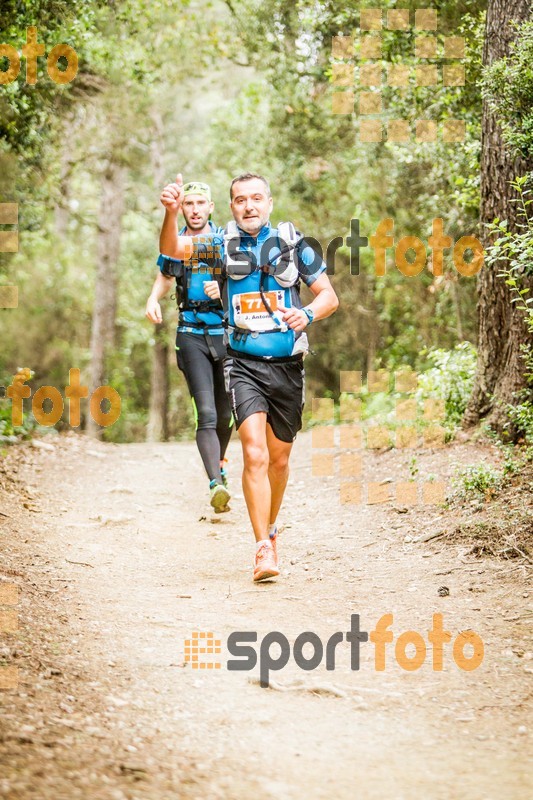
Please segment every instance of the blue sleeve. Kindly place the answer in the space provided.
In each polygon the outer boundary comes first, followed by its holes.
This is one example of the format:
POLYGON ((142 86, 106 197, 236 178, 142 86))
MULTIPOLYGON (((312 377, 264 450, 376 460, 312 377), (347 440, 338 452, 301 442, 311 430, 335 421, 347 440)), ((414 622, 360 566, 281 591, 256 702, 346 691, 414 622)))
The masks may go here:
POLYGON ((183 272, 183 262, 166 256, 160 253, 157 263, 161 273, 165 276, 170 278, 174 277, 176 278, 181 276, 183 272))
POLYGON ((300 277, 307 286, 311 286, 322 273, 326 271, 326 265, 321 256, 309 245, 306 245, 305 237, 297 244, 298 265, 298 269, 300 277))

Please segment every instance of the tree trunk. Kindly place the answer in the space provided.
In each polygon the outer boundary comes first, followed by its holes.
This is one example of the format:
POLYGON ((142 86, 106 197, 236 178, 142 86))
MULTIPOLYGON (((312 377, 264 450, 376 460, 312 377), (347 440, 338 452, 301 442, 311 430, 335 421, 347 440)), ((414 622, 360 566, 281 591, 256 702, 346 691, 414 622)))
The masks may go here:
POLYGON ((456 330, 459 341, 464 340, 463 317, 460 302, 460 295, 458 283, 458 280, 454 275, 450 282, 450 287, 452 295, 456 316, 455 330, 456 330))
MULTIPOLYGON (((168 340, 169 332, 166 320, 155 326, 155 345, 152 352, 151 387, 148 423, 146 437, 147 441, 165 441, 168 437, 168 429, 169 355, 168 340)), ((159 192, 164 184, 163 143, 163 126, 161 117, 158 111, 154 110, 152 114, 153 132, 151 154, 156 192, 159 192)))
POLYGON ((153 350, 151 381, 150 406, 146 440, 151 442, 164 441, 168 438, 168 397, 169 389, 168 356, 169 352, 168 343, 168 331, 165 323, 155 325, 155 344, 153 350))
MULTIPOLYGON (((473 390, 463 421, 465 427, 477 424, 482 417, 501 435, 505 430, 513 440, 519 434, 510 423, 507 411, 509 404, 516 404, 515 393, 525 387, 525 367, 520 346, 529 339, 523 312, 519 311, 511 301, 512 297, 509 288, 498 274, 507 263, 501 261, 490 266, 484 265, 478 277, 478 361, 473 390)), ((517 231, 517 203, 510 202, 516 197, 508 184, 511 180, 531 169, 532 165, 514 157, 504 143, 496 118, 485 99, 482 114, 481 192, 480 218, 481 236, 485 247, 491 244, 491 237, 485 233, 484 224, 493 222, 495 218, 508 220, 509 231, 517 231)), ((530 0, 490 0, 488 5, 483 56, 483 65, 488 65, 508 54, 516 33, 511 22, 527 20, 530 12, 530 0)))
POLYGON ((74 148, 74 132, 78 126, 73 114, 69 114, 65 121, 63 128, 64 133, 60 155, 60 170, 58 192, 55 201, 54 208, 55 230, 59 238, 64 239, 66 235, 70 214, 69 204, 70 198, 70 186, 74 164, 73 156, 74 148))
MULTIPOLYGON (((105 383, 105 355, 115 342, 115 325, 117 302, 117 263, 119 255, 122 218, 124 210, 124 196, 125 168, 111 159, 107 164, 102 175, 100 205, 98 223, 97 256, 98 262, 94 301, 90 349, 91 353, 90 386, 90 393, 105 383)), ((99 438, 102 430, 88 414, 86 429, 89 434, 99 438)))

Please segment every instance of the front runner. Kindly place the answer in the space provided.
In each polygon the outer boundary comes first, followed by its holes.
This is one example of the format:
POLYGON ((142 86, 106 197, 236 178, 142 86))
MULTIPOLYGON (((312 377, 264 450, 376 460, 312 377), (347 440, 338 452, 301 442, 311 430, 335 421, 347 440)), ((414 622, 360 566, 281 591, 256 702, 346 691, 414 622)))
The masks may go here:
POLYGON ((224 272, 226 279, 224 303, 228 321, 228 357, 225 361, 226 381, 243 450, 243 490, 257 544, 253 579, 259 581, 279 575, 276 521, 289 475, 288 462, 294 440, 301 427, 304 395, 303 357, 307 349, 307 338, 303 331, 311 322, 331 315, 338 306, 338 299, 325 272, 325 263, 298 238, 289 224, 272 228, 269 218, 273 205, 269 184, 261 175, 247 173, 233 180, 230 189, 230 205, 235 222, 228 225, 225 236, 208 234, 193 240, 188 236, 177 236, 176 218, 183 196, 182 181, 166 186, 160 199, 166 210, 160 240, 160 251, 174 258, 183 258, 194 248, 199 257, 224 272), (315 297, 309 305, 302 309, 298 291, 301 278, 315 297), (217 247, 220 255, 207 255, 217 247))
MULTIPOLYGON (((225 353, 222 322, 223 314, 219 286, 203 261, 194 271, 188 263, 160 256, 158 262, 160 269, 147 302, 146 315, 154 324, 163 321, 159 301, 171 288, 175 277, 180 311, 176 339, 176 352, 178 366, 185 376, 193 405, 196 424, 196 442, 210 482, 210 502, 216 512, 226 511, 230 497, 224 465, 226 449, 232 433, 232 414, 224 384, 223 359, 225 353)), ((209 185, 191 181, 183 187, 183 200, 181 208, 186 224, 179 233, 194 236, 206 233, 214 233, 219 230, 209 219, 214 208, 209 185)))

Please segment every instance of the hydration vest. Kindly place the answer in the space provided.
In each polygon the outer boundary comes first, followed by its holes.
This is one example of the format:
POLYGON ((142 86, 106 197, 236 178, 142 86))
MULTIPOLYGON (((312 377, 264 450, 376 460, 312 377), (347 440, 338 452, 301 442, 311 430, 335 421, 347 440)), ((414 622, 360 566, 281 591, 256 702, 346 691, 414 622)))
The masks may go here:
POLYGON ((233 220, 227 226, 224 232, 224 263, 227 280, 225 287, 227 295, 227 336, 229 348, 237 354, 267 359, 284 359, 307 351, 307 337, 305 333, 294 331, 283 321, 279 306, 302 308, 299 292, 300 287, 297 247, 302 238, 291 223, 280 223, 276 229, 271 229, 268 238, 260 245, 261 253, 257 260, 265 263, 253 263, 254 253, 240 249, 242 234, 233 220), (264 249, 268 241, 268 253, 264 249))
MULTIPOLYGON (((201 262, 193 268, 186 262, 160 255, 158 261, 159 267, 164 267, 165 273, 175 277, 177 288, 177 300, 180 313, 179 325, 200 329, 221 327, 223 322, 223 313, 221 301, 211 299, 204 293, 203 281, 214 280, 208 264, 201 262)), ((209 224, 211 231, 215 233, 219 230, 210 222, 209 224)), ((183 235, 186 231, 185 226, 179 233, 183 235)))

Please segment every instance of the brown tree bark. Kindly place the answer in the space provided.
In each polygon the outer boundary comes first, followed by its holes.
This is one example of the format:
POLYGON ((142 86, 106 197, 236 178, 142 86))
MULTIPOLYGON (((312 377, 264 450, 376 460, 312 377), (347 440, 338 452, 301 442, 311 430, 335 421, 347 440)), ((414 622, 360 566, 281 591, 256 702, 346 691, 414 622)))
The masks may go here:
MULTIPOLYGON (((111 158, 107 163, 102 174, 100 204, 98 222, 97 255, 98 263, 97 269, 90 345, 91 363, 89 384, 91 393, 97 388, 105 383, 105 360, 107 351, 114 345, 118 279, 117 265, 120 249, 120 241, 124 201, 125 168, 111 158)), ((100 438, 102 430, 88 414, 86 428, 89 435, 100 438)))
MULTIPOLYGON (((516 439, 519 433, 509 422, 508 405, 516 404, 515 393, 525 387, 525 367, 520 347, 529 339, 523 313, 516 308, 509 288, 498 274, 507 264, 500 262, 490 266, 484 265, 478 277, 478 362, 473 390, 463 421, 465 427, 476 425, 483 416, 493 429, 502 434, 506 431, 510 439, 516 439)), ((484 223, 491 223, 496 218, 508 221, 510 231, 517 231, 517 204, 511 201, 516 197, 508 184, 511 180, 532 169, 533 165, 514 157, 505 144, 495 115, 484 99, 482 115, 481 192, 480 220, 481 237, 485 247, 491 244, 491 237, 485 233, 484 223)), ((527 20, 531 9, 529 0, 489 0, 486 23, 483 59, 484 65, 488 65, 508 54, 516 33, 512 23, 527 20)))
POLYGON ((151 442, 166 441, 168 437, 168 405, 169 383, 168 358, 169 351, 168 344, 168 329, 164 322, 155 326, 155 342, 153 350, 151 376, 151 383, 149 416, 147 428, 146 440, 151 442))
POLYGON ((58 192, 54 208, 55 226, 55 230, 59 238, 64 238, 66 234, 69 218, 69 210, 68 206, 69 200, 70 181, 72 173, 73 162, 71 158, 72 154, 72 137, 65 137, 60 156, 60 172, 58 192))
MULTIPOLYGON (((152 352, 151 385, 148 422, 146 436, 146 441, 165 441, 168 437, 169 352, 168 341, 169 331, 167 322, 165 320, 155 326, 155 345, 152 352)), ((153 132, 151 153, 156 193, 160 191, 165 182, 163 157, 164 149, 163 124, 160 113, 156 110, 152 111, 153 132)))
POLYGON ((81 156, 76 152, 76 138, 80 125, 80 119, 74 110, 65 117, 63 124, 63 132, 62 145, 60 153, 59 178, 54 207, 55 230, 58 236, 63 239, 66 235, 69 221, 72 215, 70 207, 72 174, 81 156))

